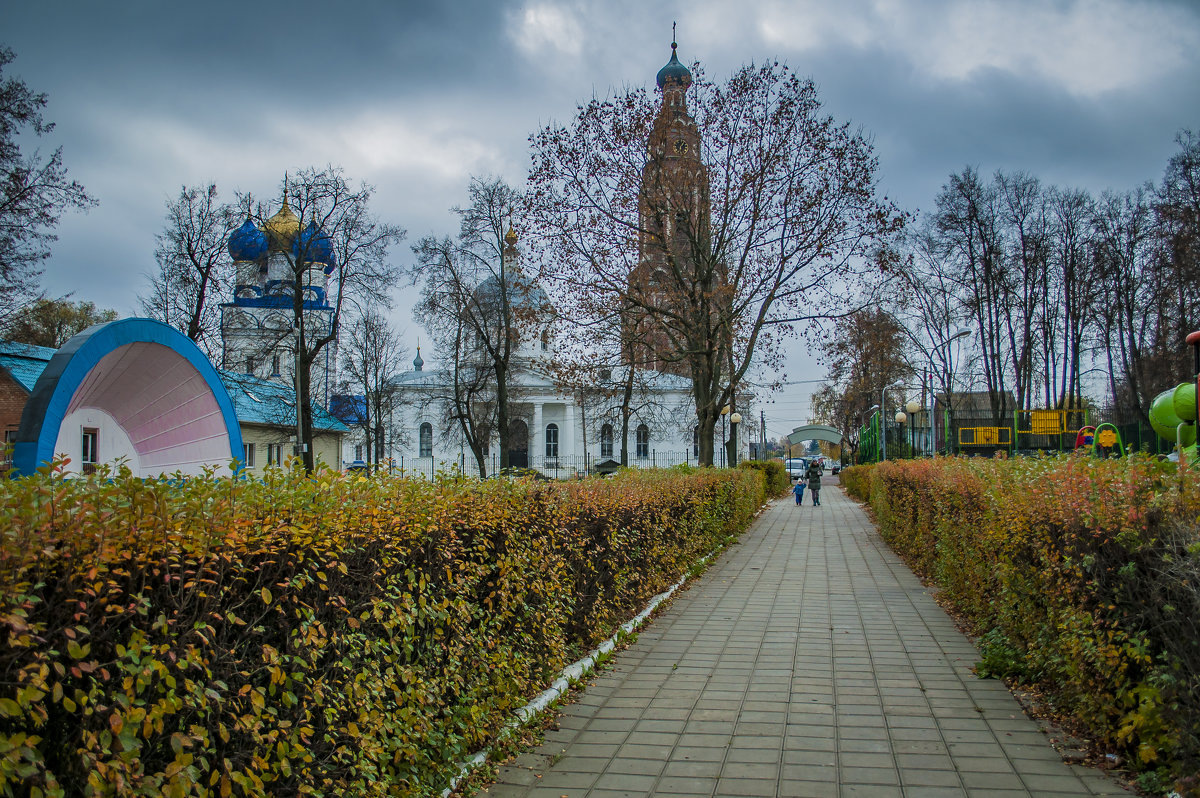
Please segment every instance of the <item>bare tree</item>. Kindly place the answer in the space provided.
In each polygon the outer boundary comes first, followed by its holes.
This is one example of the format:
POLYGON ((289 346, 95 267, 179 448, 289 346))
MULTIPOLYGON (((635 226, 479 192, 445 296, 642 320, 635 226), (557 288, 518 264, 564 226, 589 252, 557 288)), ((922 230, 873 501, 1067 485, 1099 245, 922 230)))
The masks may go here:
POLYGON ((40 137, 52 131, 55 124, 45 121, 42 112, 47 104, 47 94, 32 92, 19 78, 3 77, 3 71, 16 57, 11 49, 0 46, 0 329, 5 328, 18 312, 40 296, 41 263, 49 257, 51 245, 57 238, 52 231, 66 210, 85 210, 95 204, 82 185, 67 176, 60 146, 47 157, 36 150, 28 155, 21 152, 19 140, 24 136, 40 137))
POLYGON ((389 246, 404 239, 404 229, 377 219, 369 207, 375 189, 367 184, 351 185, 340 167, 329 166, 323 169, 307 168, 286 179, 282 188, 286 207, 269 219, 262 219, 264 208, 258 208, 259 221, 271 242, 272 255, 283 259, 285 278, 279 287, 290 298, 300 402, 300 433, 305 469, 314 468, 312 413, 312 369, 326 347, 336 347, 344 314, 352 309, 390 304, 389 289, 395 285, 399 271, 387 260, 389 246), (306 305, 311 299, 312 285, 325 284, 330 312, 327 323, 309 325, 306 305), (326 271, 324 278, 314 273, 319 270, 326 271))
POLYGON ((1122 193, 1105 192, 1098 201, 1093 219, 1095 230, 1095 256, 1100 276, 1100 333, 1104 342, 1111 392, 1118 407, 1147 421, 1150 404, 1156 393, 1167 387, 1167 381, 1155 368, 1155 355, 1180 346, 1178 341, 1167 341, 1163 333, 1168 329, 1166 309, 1160 301, 1164 292, 1163 275, 1156 257, 1154 221, 1148 185, 1122 193))
POLYGON ((1012 354, 1009 344, 1008 331, 1011 297, 999 198, 995 185, 984 184, 975 169, 967 168, 961 173, 952 175, 937 197, 933 223, 937 236, 938 254, 948 260, 949 267, 959 274, 960 300, 976 330, 975 345, 979 349, 984 385, 989 395, 994 418, 999 421, 1014 409, 1008 405, 1012 354))
POLYGON ((776 63, 741 68, 722 86, 694 76, 673 59, 659 76, 664 100, 658 105, 641 89, 584 105, 569 126, 549 125, 532 137, 534 163, 529 183, 540 231, 550 243, 548 255, 561 281, 622 297, 638 324, 642 319, 656 340, 645 357, 654 363, 678 363, 678 373, 690 377, 699 430, 700 463, 713 463, 713 432, 723 406, 733 402, 751 364, 778 362, 781 340, 796 327, 843 303, 856 274, 875 267, 888 240, 902 227, 903 216, 875 191, 876 160, 866 137, 822 114, 815 86, 776 63))
POLYGON ((356 316, 341 347, 343 383, 352 409, 351 420, 365 434, 367 463, 377 466, 385 459, 386 443, 391 431, 394 411, 401 398, 397 380, 407 351, 401 343, 399 336, 380 312, 369 307, 356 316))
MULTIPOLYGON (((494 425, 471 421, 472 431, 462 430, 479 463, 487 440, 478 440, 481 430, 499 437, 501 469, 510 466, 514 358, 521 343, 547 323, 552 309, 534 277, 518 265, 517 234, 512 224, 521 201, 520 195, 499 178, 472 178, 468 188, 468 205, 452 209, 460 216, 460 231, 456 237, 426 237, 413 247, 417 260, 412 279, 423 283, 420 317, 441 351, 454 358, 450 369, 463 393, 460 399, 482 402, 489 391, 494 405, 494 425)), ((476 416, 465 404, 456 411, 461 424, 476 416)))
POLYGON ((1049 196, 1050 210, 1053 216, 1051 255, 1054 277, 1050 293, 1043 299, 1043 323, 1041 327, 1046 368, 1047 407, 1078 408, 1083 406, 1083 365, 1087 337, 1094 328, 1094 321, 1097 281, 1092 257, 1091 220, 1093 213, 1093 199, 1086 191, 1051 188, 1049 196), (1057 390, 1053 386, 1057 376, 1057 390))
MULTIPOLYGON (((1197 328, 1197 321, 1200 317, 1200 293, 1194 289, 1200 284, 1200 136, 1185 128, 1176 136, 1179 151, 1170 159, 1155 197, 1155 205, 1161 257, 1168 288, 1163 300, 1170 308, 1176 339, 1181 340, 1197 328)), ((1187 372, 1187 362, 1178 363, 1178 372, 1187 372)), ((1184 348, 1177 349, 1185 362, 1184 348)))
POLYGON ((812 399, 814 412, 818 419, 838 429, 853 457, 858 448, 857 430, 862 419, 871 407, 878 404, 881 391, 913 374, 910 358, 911 344, 905 331, 895 316, 885 310, 876 308, 858 311, 835 322, 834 331, 819 344, 820 360, 826 367, 828 383, 815 392, 812 399))
POLYGON ((166 202, 166 220, 163 230, 156 237, 155 257, 159 271, 152 277, 149 293, 139 298, 142 310, 146 315, 163 321, 184 333, 213 359, 220 350, 220 314, 214 301, 228 285, 227 278, 232 262, 227 250, 227 240, 236 223, 237 211, 233 206, 220 202, 218 189, 214 183, 204 187, 181 187, 178 197, 166 202))
MULTIPOLYGON (((495 382, 492 364, 479 356, 474 323, 463 311, 465 297, 470 297, 471 289, 461 281, 462 275, 456 267, 444 265, 438 270, 444 280, 426 279, 415 312, 416 320, 426 328, 445 362, 442 378, 435 381, 432 392, 427 392, 427 405, 442 413, 442 440, 459 439, 470 450, 480 477, 487 477, 487 458, 493 433, 497 427, 495 382)), ((449 244, 444 240, 437 245, 444 248, 449 244)))

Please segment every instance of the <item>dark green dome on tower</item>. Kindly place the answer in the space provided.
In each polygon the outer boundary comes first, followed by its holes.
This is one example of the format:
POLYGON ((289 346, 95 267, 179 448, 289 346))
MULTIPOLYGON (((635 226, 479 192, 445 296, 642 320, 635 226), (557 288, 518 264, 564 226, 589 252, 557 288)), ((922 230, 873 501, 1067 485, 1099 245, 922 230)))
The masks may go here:
POLYGON ((672 51, 670 61, 657 73, 657 84, 660 89, 664 89, 668 83, 680 84, 685 90, 693 80, 690 70, 678 59, 676 51, 678 45, 674 40, 671 44, 672 51))

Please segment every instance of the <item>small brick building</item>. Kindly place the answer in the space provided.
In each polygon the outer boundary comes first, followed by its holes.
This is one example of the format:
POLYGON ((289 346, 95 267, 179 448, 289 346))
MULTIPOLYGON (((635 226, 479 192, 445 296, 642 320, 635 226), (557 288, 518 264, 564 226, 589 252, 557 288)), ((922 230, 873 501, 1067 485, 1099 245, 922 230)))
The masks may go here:
POLYGON ((37 380, 56 350, 49 348, 5 341, 0 341, 0 428, 7 453, 3 459, 6 467, 11 453, 9 448, 16 438, 24 408, 30 397, 37 380))

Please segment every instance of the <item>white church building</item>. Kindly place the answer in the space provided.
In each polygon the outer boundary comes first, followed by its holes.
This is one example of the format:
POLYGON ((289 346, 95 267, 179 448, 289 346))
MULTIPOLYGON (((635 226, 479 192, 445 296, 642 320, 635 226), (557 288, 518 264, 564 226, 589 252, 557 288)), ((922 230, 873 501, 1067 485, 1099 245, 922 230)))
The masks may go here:
MULTIPOLYGON (((600 384, 568 393, 549 376, 548 362, 557 354, 556 323, 551 312, 543 322, 529 325, 513 354, 509 371, 510 441, 510 467, 534 469, 548 476, 561 478, 594 471, 601 464, 613 465, 621 460, 622 441, 620 416, 616 407, 624 373, 619 368, 599 373, 600 384)), ((479 474, 479 465, 448 409, 453 376, 444 368, 426 368, 419 347, 411 368, 395 380, 396 396, 390 418, 383 422, 382 462, 409 473, 429 475, 456 468, 468 474, 479 474)), ((647 468, 697 462, 698 450, 690 381, 674 374, 639 369, 635 376, 636 387, 627 439, 627 465, 647 468)), ((353 431, 343 438, 343 467, 353 467, 369 459, 365 433, 343 417, 353 431)), ((495 435, 485 448, 484 471, 490 475, 500 469, 499 441, 495 435)), ((506 236, 505 269, 519 275, 515 232, 506 236)), ((527 292, 535 305, 549 305, 544 293, 535 285, 527 292)), ((489 278, 477 290, 495 290, 495 278, 489 278)), ((349 407, 353 402, 335 402, 334 406, 349 407)))

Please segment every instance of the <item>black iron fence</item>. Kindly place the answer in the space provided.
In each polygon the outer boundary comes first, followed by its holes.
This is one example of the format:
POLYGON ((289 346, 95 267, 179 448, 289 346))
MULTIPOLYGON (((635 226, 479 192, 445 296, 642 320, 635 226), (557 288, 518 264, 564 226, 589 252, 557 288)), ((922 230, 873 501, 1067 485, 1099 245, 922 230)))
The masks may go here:
MULTIPOLYGON (((616 462, 616 458, 602 457, 589 453, 570 457, 532 457, 525 453, 517 452, 511 458, 511 469, 531 469, 551 478, 561 479, 597 473, 597 467, 605 463, 616 462)), ((406 457, 402 455, 392 461, 391 468, 406 475, 432 478, 438 473, 457 469, 466 474, 473 475, 479 474, 477 462, 471 454, 463 452, 453 459, 429 457, 406 457)), ((697 459, 691 451, 668 451, 649 449, 644 455, 631 457, 628 464, 632 468, 647 468, 668 467, 682 464, 697 465, 697 459)), ((501 470, 499 454, 489 454, 484 462, 487 476, 495 475, 501 470)))

